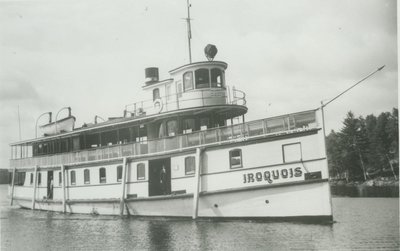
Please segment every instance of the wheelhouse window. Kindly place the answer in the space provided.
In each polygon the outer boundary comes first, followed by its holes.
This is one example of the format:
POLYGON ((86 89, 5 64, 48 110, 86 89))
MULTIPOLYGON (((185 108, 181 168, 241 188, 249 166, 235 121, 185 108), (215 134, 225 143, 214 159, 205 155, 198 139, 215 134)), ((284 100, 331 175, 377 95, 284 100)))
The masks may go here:
POLYGON ((122 180, 122 175, 123 167, 124 166, 121 165, 117 166, 117 182, 121 182, 122 180))
POLYGON ((99 182, 102 183, 106 183, 106 169, 103 167, 99 169, 99 182))
POLYGON ((210 86, 209 71, 210 70, 202 68, 195 71, 195 77, 196 89, 207 88, 211 87, 210 86))
POLYGON ((223 71, 218 68, 215 68, 211 69, 211 87, 218 88, 224 87, 223 86, 223 71))
POLYGON ((190 156, 185 158, 185 175, 190 175, 195 173, 195 158, 194 156, 190 156))
POLYGON ((137 165, 137 180, 144 180, 145 178, 145 165, 144 163, 140 163, 138 164, 137 165))
POLYGON ((71 181, 70 179, 71 185, 76 185, 76 172, 75 171, 71 171, 70 173, 71 181))
POLYGON ((153 91, 153 101, 157 100, 155 99, 160 99, 160 92, 158 88, 155 88, 153 91))
POLYGON ((178 129, 178 125, 176 120, 171 120, 167 122, 167 135, 169 136, 173 136, 177 135, 178 129))
POLYGON ((193 84, 193 72, 186 72, 185 74, 184 72, 183 79, 184 91, 186 91, 194 89, 193 84))
POLYGON ((30 176, 30 183, 32 186, 33 182, 33 173, 31 173, 30 176))
POLYGON ((242 153, 241 149, 234 149, 229 152, 230 163, 230 167, 231 169, 240 168, 242 167, 242 153))
POLYGON ((84 172, 84 184, 90 184, 90 171, 89 169, 85 169, 84 172))
POLYGON ((195 129, 195 120, 192 118, 188 118, 190 119, 184 119, 183 122, 183 133, 185 134, 193 132, 195 129))
POLYGON ((59 172, 59 185, 62 185, 62 172, 59 172))
POLYGON ((42 184, 41 183, 41 174, 42 173, 38 172, 38 185, 42 184))

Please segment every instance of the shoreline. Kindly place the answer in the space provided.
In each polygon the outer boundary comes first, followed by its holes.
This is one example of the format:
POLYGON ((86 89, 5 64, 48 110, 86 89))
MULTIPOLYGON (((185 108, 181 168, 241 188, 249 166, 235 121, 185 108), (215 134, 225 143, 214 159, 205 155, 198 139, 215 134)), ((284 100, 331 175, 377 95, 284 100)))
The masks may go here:
POLYGON ((339 196, 360 197, 399 197, 399 180, 396 180, 392 177, 379 177, 365 181, 351 181, 347 182, 346 180, 330 180, 331 194, 339 196))

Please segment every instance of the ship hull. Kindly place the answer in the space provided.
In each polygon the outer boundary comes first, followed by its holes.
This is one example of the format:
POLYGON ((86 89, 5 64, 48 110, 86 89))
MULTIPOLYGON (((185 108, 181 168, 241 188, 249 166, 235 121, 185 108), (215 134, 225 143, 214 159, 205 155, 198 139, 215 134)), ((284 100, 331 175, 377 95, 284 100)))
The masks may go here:
MULTIPOLYGON (((201 194, 199 198, 198 215, 198 219, 210 219, 214 220, 231 219, 272 220, 309 220, 325 222, 332 220, 332 214, 329 196, 329 184, 327 180, 315 180, 307 182, 299 182, 295 184, 289 184, 277 186, 259 186, 249 187, 245 189, 234 189, 201 194)), ((123 215, 127 215, 135 217, 175 217, 192 218, 194 214, 193 194, 185 194, 183 195, 172 195, 149 197, 150 198, 127 199, 123 205, 123 215)), ((121 204, 119 199, 97 199, 95 200, 72 200, 67 202, 65 208, 67 213, 110 215, 120 215, 121 211, 121 204)), ((55 201, 37 200, 35 203, 35 209, 40 210, 63 212, 63 206, 61 201, 55 201)), ((18 198, 14 198, 14 203, 24 208, 32 208, 32 201, 28 199, 18 198)))

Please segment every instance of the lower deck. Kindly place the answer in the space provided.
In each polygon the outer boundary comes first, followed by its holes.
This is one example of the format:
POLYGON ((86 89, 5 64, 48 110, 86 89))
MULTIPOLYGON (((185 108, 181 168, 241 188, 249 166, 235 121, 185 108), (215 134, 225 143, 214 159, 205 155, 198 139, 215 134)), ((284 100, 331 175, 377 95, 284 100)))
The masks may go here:
POLYGON ((244 218, 251 217, 262 218, 269 217, 332 216, 326 159, 321 147, 320 130, 314 130, 291 135, 283 135, 273 139, 253 140, 206 148, 199 148, 168 155, 160 155, 149 158, 126 158, 67 166, 24 169, 17 172, 15 176, 15 186, 11 187, 10 194, 15 202, 23 207, 75 213, 110 214, 126 214, 144 216, 213 217, 244 218))

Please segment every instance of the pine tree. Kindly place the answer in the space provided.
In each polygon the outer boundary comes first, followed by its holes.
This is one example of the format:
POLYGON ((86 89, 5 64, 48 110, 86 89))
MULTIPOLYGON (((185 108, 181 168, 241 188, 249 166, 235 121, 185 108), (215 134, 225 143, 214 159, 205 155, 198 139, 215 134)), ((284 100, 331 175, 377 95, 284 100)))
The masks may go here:
POLYGON ((361 128, 359 119, 355 118, 353 112, 349 111, 346 118, 343 122, 344 127, 341 130, 341 136, 343 144, 344 156, 344 163, 345 167, 349 172, 350 178, 354 179, 358 179, 362 178, 366 179, 366 174, 365 165, 362 158, 361 149, 363 143, 361 139, 360 132, 361 128))

